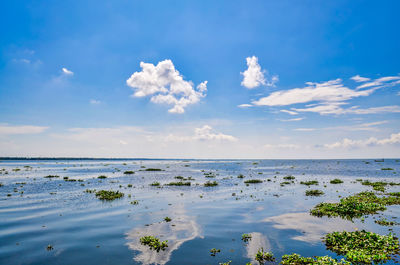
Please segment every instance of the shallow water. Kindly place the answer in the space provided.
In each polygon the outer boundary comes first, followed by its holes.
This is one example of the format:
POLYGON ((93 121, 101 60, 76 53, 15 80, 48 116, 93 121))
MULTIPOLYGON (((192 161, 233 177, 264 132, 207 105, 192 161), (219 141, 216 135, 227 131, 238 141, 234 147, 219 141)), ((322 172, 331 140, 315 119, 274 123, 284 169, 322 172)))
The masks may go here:
MULTIPOLYGON (((319 218, 308 215, 309 210, 320 202, 337 201, 342 197, 372 188, 360 184, 356 179, 383 180, 400 182, 400 163, 397 159, 378 162, 371 160, 162 160, 2 160, 0 164, 0 183, 4 185, 0 189, 0 264, 214 264, 230 261, 234 264, 244 264, 251 261, 260 247, 273 252, 279 263, 280 255, 296 252, 304 256, 324 255, 337 256, 326 249, 321 239, 327 233, 333 231, 364 229, 382 234, 399 233, 399 226, 387 227, 376 225, 373 221, 382 216, 390 220, 400 216, 400 206, 391 206, 383 213, 352 222, 337 218, 319 218), (155 252, 139 244, 139 238, 144 235, 153 235, 168 241, 169 246, 165 251, 155 252), (85 193, 86 189, 118 190, 126 194, 123 198, 112 201, 101 201, 92 193, 85 193), (162 185, 176 180, 174 176, 193 177, 192 186, 173 187, 169 186, 153 187, 148 185, 156 181, 162 185), (299 183, 306 180, 318 180, 320 185, 310 187, 322 190, 326 193, 319 197, 308 197, 304 194, 308 187, 299 183), (287 175, 296 176, 293 184, 283 186, 279 185, 287 175), (272 180, 257 184, 244 185, 244 180, 253 179, 272 180), (252 240, 248 243, 241 242, 242 233, 252 233, 252 240), (204 187, 202 183, 215 180, 220 184, 215 187, 204 187), (335 185, 328 182, 334 178, 341 178, 345 183, 335 185), (210 255, 211 247, 222 250, 214 257, 210 255), (216 178, 205 178, 204 172, 212 172, 216 178), (159 168, 165 171, 142 171, 147 168, 159 168), (64 176, 81 181, 72 182, 63 180, 64 176), (59 178, 47 179, 46 175, 59 175, 59 178), (131 175, 123 175, 126 170, 136 171, 131 175), (166 216, 172 218, 171 222, 162 221, 166 216), (107 175, 107 179, 98 179, 98 175, 107 175), (50 252, 46 249, 49 244, 54 248, 50 252), (236 178, 240 174, 246 175, 244 179, 236 178), (392 168, 395 170, 380 170, 383 168, 392 168), (137 199, 138 205, 130 204, 137 199)), ((399 186, 388 186, 387 191, 400 191, 399 186)))

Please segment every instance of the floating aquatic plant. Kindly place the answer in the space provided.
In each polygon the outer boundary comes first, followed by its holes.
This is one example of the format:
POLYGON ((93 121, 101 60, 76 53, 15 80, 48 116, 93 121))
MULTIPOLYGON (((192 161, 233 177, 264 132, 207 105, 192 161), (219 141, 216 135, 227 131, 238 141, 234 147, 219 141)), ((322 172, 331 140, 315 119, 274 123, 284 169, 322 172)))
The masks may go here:
POLYGON ((164 221, 169 222, 173 220, 169 217, 165 217, 164 220, 164 221))
POLYGON ((294 176, 290 175, 286 176, 282 179, 289 180, 293 180, 296 178, 294 176))
POLYGON ((251 234, 245 234, 247 233, 243 234, 242 235, 241 240, 245 242, 247 242, 251 240, 252 236, 251 234))
POLYGON ((132 171, 124 171, 124 174, 130 175, 128 174, 133 174, 136 172, 132 171))
POLYGON ((156 168, 147 168, 143 171, 164 171, 162 169, 156 168))
POLYGON ((330 233, 325 236, 324 241, 328 249, 340 255, 345 256, 347 260, 356 263, 367 263, 367 264, 384 262, 391 259, 394 254, 399 254, 399 240, 391 234, 387 235, 380 235, 375 233, 362 230, 363 231, 345 232, 347 231, 330 233))
POLYGON ((43 178, 59 178, 59 176, 57 175, 48 175, 43 178))
POLYGON ((245 184, 253 184, 262 183, 263 181, 259 179, 252 179, 244 181, 245 184))
POLYGON ((256 254, 255 259, 255 260, 259 262, 260 265, 263 264, 268 261, 272 262, 275 261, 275 258, 271 252, 264 252, 263 248, 260 248, 256 254))
POLYGON ((293 254, 287 255, 283 255, 282 258, 281 265, 351 265, 351 263, 342 259, 339 261, 328 256, 305 257, 303 257, 298 254, 294 253, 293 254))
POLYGON ((98 179, 106 179, 108 177, 104 175, 100 175, 99 177, 98 175, 98 179))
POLYGON ((313 185, 317 185, 320 183, 316 180, 312 180, 310 181, 301 181, 300 184, 307 185, 308 186, 313 185))
POLYGON ((381 218, 383 219, 375 220, 374 222, 380 225, 385 226, 390 226, 397 225, 398 223, 393 221, 389 221, 385 218, 381 218))
POLYGON ((208 182, 204 183, 204 186, 207 187, 217 186, 218 184, 218 182, 214 181, 213 182, 207 181, 208 182))
POLYGON ((95 193, 96 197, 100 199, 101 200, 107 200, 109 201, 114 200, 120 198, 122 198, 124 195, 124 193, 118 191, 106 190, 101 190, 95 193))
POLYGON ((386 205, 391 205, 400 204, 400 197, 390 196, 378 197, 375 193, 366 191, 341 199, 339 203, 321 203, 317 205, 310 211, 311 215, 320 217, 324 216, 333 217, 339 216, 346 219, 359 218, 367 214, 374 214, 380 211, 386 210, 386 205))
POLYGON ((320 196, 324 194, 324 192, 320 190, 314 189, 316 190, 307 190, 305 193, 306 196, 320 196))
POLYGON ((155 250, 158 252, 161 250, 165 250, 168 246, 167 241, 168 243, 168 240, 164 241, 159 241, 161 240, 153 236, 145 236, 140 238, 140 242, 142 245, 146 245, 150 247, 150 249, 155 250))
POLYGON ((216 256, 216 253, 218 253, 222 250, 219 249, 213 248, 210 250, 211 256, 216 256))
POLYGON ((340 179, 336 178, 332 180, 329 182, 332 184, 340 184, 344 182, 340 179))
POLYGON ((178 182, 171 182, 167 184, 164 185, 171 186, 191 186, 191 182, 184 182, 180 181, 178 182))
POLYGON ((154 182, 149 185, 151 186, 160 186, 160 183, 158 182, 154 182))

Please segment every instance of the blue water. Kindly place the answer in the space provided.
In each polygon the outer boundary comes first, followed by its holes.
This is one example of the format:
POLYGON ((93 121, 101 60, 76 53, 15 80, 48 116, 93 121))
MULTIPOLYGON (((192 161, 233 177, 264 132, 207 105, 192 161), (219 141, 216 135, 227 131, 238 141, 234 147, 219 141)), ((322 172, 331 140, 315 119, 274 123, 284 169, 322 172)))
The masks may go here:
MULTIPOLYGON (((326 249, 321 239, 327 233, 333 231, 364 229, 382 234, 399 233, 399 226, 384 227, 373 223, 376 218, 383 217, 392 220, 400 216, 400 206, 391 206, 383 213, 352 222, 336 218, 318 218, 308 215, 309 210, 320 202, 337 201, 342 197, 372 188, 360 184, 356 179, 383 180, 400 182, 400 163, 397 159, 378 162, 371 160, 142 160, 2 160, 0 164, 0 216, 0 264, 216 264, 229 261, 234 265, 253 261, 258 248, 273 252, 278 262, 282 255, 295 252, 305 256, 324 255, 337 256, 326 249), (168 248, 158 253, 139 243, 139 238, 144 235, 153 235, 168 241, 168 248), (118 190, 126 194, 123 198, 108 202, 97 199, 94 193, 85 193, 86 189, 118 190), (326 192, 322 197, 308 197, 304 194, 308 187, 298 183, 303 180, 319 180, 319 185, 314 187, 326 192), (193 177, 192 186, 173 187, 162 185, 176 180, 174 176, 193 177), (293 184, 280 186, 286 175, 296 176, 293 184), (265 181, 260 184, 245 185, 243 181, 257 178, 265 181), (252 233, 252 240, 248 243, 241 242, 242 233, 252 233), (219 184, 215 187, 203 187, 204 182, 216 180, 219 184), (341 178, 345 183, 337 185, 328 183, 332 178, 341 178), (222 250, 214 257, 210 255, 211 247, 222 250), (143 171, 147 168, 159 168, 165 170, 155 172, 143 171), (205 178, 204 172, 212 172, 216 178, 205 178), (69 182, 63 180, 64 176, 81 181, 69 182), (148 184, 159 181, 162 187, 153 187, 148 184), (136 171, 134 175, 123 175, 126 170, 136 171), (60 178, 47 179, 46 175, 59 175, 60 178), (162 221, 166 216, 172 218, 171 222, 162 221), (107 179, 98 179, 98 175, 107 175, 107 179), (236 178, 240 174, 246 175, 244 179, 236 178), (392 168, 395 170, 381 170, 381 168, 392 168), (53 250, 47 250, 48 245, 52 246, 53 250), (137 200, 139 204, 130 204, 137 200)), ((400 191, 400 186, 391 186, 386 191, 400 191)))

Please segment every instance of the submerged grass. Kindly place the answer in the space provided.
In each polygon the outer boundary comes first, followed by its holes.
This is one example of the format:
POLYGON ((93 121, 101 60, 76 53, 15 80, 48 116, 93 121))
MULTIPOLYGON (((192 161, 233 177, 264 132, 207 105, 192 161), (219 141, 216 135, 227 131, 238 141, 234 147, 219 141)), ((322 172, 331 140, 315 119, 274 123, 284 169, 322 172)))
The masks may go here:
POLYGON ((367 264, 385 262, 388 260, 392 259, 393 255, 399 254, 399 240, 391 234, 387 235, 387 236, 361 230, 363 231, 345 232, 347 231, 339 232, 335 232, 327 234, 324 239, 325 244, 328 250, 330 250, 338 254, 346 257, 346 259, 354 263, 365 263, 367 264))

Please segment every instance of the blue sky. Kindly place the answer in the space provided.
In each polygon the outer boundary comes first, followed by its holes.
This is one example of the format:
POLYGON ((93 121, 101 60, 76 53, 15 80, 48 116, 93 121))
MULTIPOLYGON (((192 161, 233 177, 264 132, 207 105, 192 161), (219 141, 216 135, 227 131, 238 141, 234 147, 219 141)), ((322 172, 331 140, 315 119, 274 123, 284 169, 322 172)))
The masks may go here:
POLYGON ((0 156, 69 156, 114 157, 204 158, 351 158, 400 156, 400 48, 398 1, 128 1, 3 1, 0 6, 0 156))

